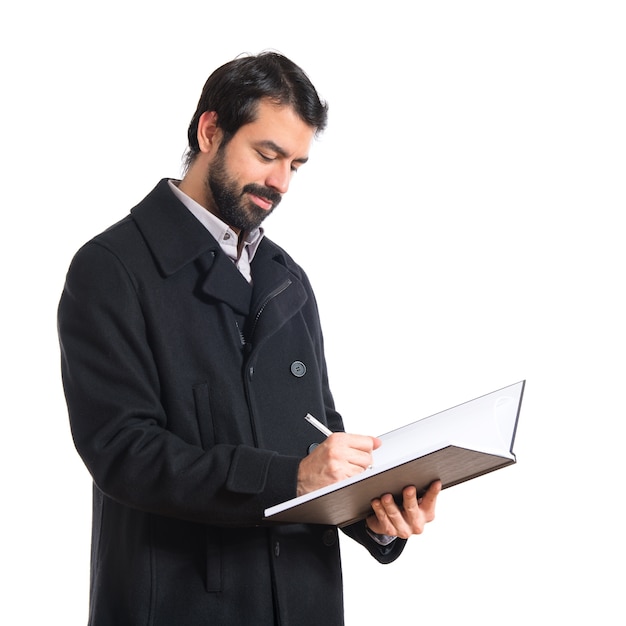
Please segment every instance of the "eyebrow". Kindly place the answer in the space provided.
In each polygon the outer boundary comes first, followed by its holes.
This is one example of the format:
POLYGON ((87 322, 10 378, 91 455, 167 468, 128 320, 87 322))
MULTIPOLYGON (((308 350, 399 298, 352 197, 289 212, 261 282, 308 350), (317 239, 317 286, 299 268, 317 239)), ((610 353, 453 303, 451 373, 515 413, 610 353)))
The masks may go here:
MULTIPOLYGON (((262 140, 257 143, 258 147, 262 147, 272 151, 276 153, 283 158, 287 158, 288 156, 287 152, 282 148, 274 142, 270 140, 262 140)), ((295 158, 294 161, 303 164, 308 161, 308 157, 303 157, 299 158, 295 158)))

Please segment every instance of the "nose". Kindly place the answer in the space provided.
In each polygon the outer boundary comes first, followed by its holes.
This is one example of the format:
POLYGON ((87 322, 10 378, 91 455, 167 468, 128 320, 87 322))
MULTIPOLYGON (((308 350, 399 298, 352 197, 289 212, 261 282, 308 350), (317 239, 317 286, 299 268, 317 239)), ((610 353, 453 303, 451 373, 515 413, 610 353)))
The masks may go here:
POLYGON ((266 180, 266 185, 284 195, 288 190, 292 174, 291 167, 289 163, 278 161, 267 175, 266 180))

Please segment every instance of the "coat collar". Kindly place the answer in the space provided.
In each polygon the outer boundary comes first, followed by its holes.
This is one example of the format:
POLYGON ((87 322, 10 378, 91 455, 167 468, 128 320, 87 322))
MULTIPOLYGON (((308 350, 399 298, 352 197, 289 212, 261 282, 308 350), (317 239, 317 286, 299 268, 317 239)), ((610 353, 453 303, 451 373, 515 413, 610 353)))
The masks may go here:
POLYGON ((177 198, 172 192, 166 179, 162 179, 152 191, 136 206, 131 210, 131 214, 143 236, 163 276, 170 276, 205 253, 219 250, 219 244, 177 198))
MULTIPOLYGON (((162 179, 146 197, 131 210, 132 217, 145 240, 162 275, 168 278, 190 263, 196 263, 202 277, 198 286, 204 296, 224 302, 240 313, 257 315, 269 302, 281 320, 287 319, 302 307, 307 298, 305 289, 302 284, 302 271, 286 252, 267 238, 263 239, 252 262, 253 290, 223 252, 218 243, 207 230, 173 194, 166 179, 162 179), (281 298, 276 298, 277 291, 281 293, 281 298)), ((263 316, 263 323, 269 319, 263 316)))

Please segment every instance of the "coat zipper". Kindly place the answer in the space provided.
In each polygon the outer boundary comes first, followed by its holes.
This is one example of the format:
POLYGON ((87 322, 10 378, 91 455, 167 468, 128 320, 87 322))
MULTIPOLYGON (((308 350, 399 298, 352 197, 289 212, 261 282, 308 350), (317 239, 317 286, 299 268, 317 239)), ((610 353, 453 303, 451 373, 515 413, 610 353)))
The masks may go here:
MULTIPOLYGON (((270 301, 288 288, 291 284, 292 280, 288 279, 285 282, 271 292, 263 302, 255 317, 250 337, 252 337, 256 328, 259 319, 264 309, 270 301)), ((244 334, 237 321, 234 322, 236 326, 240 340, 241 345, 245 346, 249 345, 244 334)))
MULTIPOLYGON (((286 281, 273 290, 266 298, 263 302, 256 315, 254 321, 249 338, 253 339, 257 324, 264 310, 271 300, 272 300, 286 290, 292 283, 291 279, 286 279, 286 281)), ((256 427, 252 402, 250 396, 250 381, 253 375, 254 367, 248 359, 248 374, 245 386, 248 406, 250 413, 251 427, 256 447, 259 446, 259 439, 256 427)), ((251 353, 252 349, 252 344, 245 342, 245 337, 241 336, 244 343, 248 357, 251 353)))
POLYGON ((253 325, 251 330, 250 337, 253 338, 259 319, 269 302, 286 290, 292 283, 291 279, 286 279, 286 281, 280 285, 269 294, 265 300, 264 300, 255 317, 253 325))

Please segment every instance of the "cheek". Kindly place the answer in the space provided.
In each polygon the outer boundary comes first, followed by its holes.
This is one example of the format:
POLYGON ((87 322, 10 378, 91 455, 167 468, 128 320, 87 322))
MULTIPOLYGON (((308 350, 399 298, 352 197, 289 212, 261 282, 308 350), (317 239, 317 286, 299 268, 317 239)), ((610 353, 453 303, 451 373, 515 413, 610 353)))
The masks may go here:
POLYGON ((241 186, 253 182, 258 182, 264 180, 263 165, 250 159, 238 158, 227 160, 227 168, 230 176, 241 186))
POLYGON ((231 180, 233 180, 241 187, 251 183, 255 184, 264 185, 268 175, 271 170, 271 164, 265 163, 260 159, 257 153, 244 138, 236 134, 226 148, 224 156, 224 164, 227 174, 231 180))

